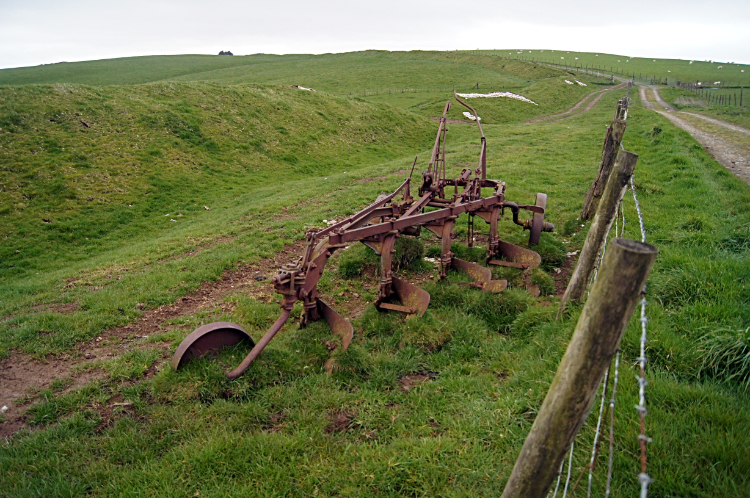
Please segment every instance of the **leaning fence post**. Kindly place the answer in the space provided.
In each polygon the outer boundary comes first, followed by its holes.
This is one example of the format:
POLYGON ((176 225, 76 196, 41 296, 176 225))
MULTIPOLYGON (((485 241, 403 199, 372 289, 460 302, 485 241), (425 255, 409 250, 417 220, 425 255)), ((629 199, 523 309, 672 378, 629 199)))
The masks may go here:
POLYGON ((560 317, 566 305, 570 302, 581 302, 596 264, 597 259, 605 244, 608 233, 617 214, 617 210, 634 170, 638 158, 637 154, 624 150, 618 156, 603 193, 602 200, 591 225, 579 257, 577 264, 561 302, 557 317, 560 317))
POLYGON ((597 175, 588 192, 582 208, 580 219, 585 220, 593 216, 597 209, 598 205, 619 150, 626 127, 625 115, 626 117, 627 103, 618 102, 618 106, 615 117, 607 132, 604 143, 600 166, 597 175), (624 106, 625 112, 621 111, 624 106))
POLYGON ((501 498, 541 498, 545 497, 565 455, 588 414, 601 381, 619 345, 644 285, 652 268, 658 251, 654 246, 640 242, 617 238, 610 243, 602 268, 580 317, 569 345, 517 460, 501 498))

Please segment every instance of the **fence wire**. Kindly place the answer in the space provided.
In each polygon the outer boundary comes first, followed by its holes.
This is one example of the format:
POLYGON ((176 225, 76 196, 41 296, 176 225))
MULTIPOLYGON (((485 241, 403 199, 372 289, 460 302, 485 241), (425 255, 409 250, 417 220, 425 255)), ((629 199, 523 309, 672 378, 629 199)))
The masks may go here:
POLYGON ((611 486, 613 463, 614 439, 614 420, 615 400, 619 374, 620 350, 618 349, 615 359, 615 365, 613 382, 612 395, 610 402, 610 434, 609 445, 608 466, 605 493, 605 498, 609 498, 611 491, 611 486))
MULTIPOLYGON (((645 398, 645 390, 647 383, 645 376, 645 369, 647 361, 645 352, 648 339, 647 332, 647 327, 648 319, 646 313, 647 302, 645 297, 646 295, 647 285, 641 290, 641 315, 639 320, 641 324, 640 355, 637 359, 640 367, 640 374, 637 378, 639 389, 639 404, 635 406, 640 418, 640 433, 638 437, 640 449, 641 472, 638 476, 640 488, 640 498, 646 498, 648 494, 648 487, 652 479, 647 473, 647 460, 646 445, 652 440, 646 436, 645 425, 645 417, 647 412, 645 398)), ((639 220, 639 224, 641 232, 641 242, 646 242, 646 232, 644 226, 642 213, 638 199, 633 178, 631 177, 630 184, 639 220)))
MULTIPOLYGON (((646 436, 645 425, 645 416, 647 412, 645 405, 645 388, 647 384, 645 377, 645 367, 647 360, 645 354, 647 339, 646 290, 645 285, 641 292, 641 315, 639 319, 642 330, 640 341, 640 355, 637 359, 640 369, 640 374, 637 378, 639 389, 639 404, 635 406, 640 418, 640 433, 638 437, 640 452, 641 471, 638 477, 641 498, 647 498, 648 486, 652 480, 647 473, 646 444, 652 441, 646 436)), ((605 497, 610 497, 611 490, 614 450, 614 412, 616 401, 616 392, 619 375, 620 349, 616 353, 611 398, 609 402, 610 413, 609 444, 608 464, 606 480, 605 497)), ((610 371, 608 370, 602 382, 602 399, 594 439, 591 459, 587 467, 589 471, 587 497, 591 496, 593 472, 598 454, 598 448, 605 402, 606 392, 610 371)), ((633 197, 641 234, 641 242, 646 242, 646 233, 643 220, 643 216, 632 175, 630 181, 630 187, 633 197)), ((626 220, 624 209, 621 202, 615 217, 614 232, 614 237, 620 237, 624 236, 626 220)), ((606 249, 606 243, 598 260, 590 286, 598 275, 598 268, 603 260, 606 249)), ((557 484, 553 497, 557 495, 564 466, 564 460, 560 467, 557 484)), ((572 461, 572 446, 568 470, 568 476, 565 486, 564 498, 567 493, 572 461)), ((621 142, 620 147, 625 150, 621 142)), ((609 238, 609 232, 605 239, 609 238)))

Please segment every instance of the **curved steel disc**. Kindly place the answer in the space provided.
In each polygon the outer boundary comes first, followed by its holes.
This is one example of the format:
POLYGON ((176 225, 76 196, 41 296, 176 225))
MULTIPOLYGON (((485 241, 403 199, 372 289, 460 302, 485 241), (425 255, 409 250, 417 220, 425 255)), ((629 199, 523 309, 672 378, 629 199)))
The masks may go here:
POLYGON ((181 366, 194 358, 198 358, 227 346, 235 345, 246 340, 250 346, 254 346, 254 342, 248 333, 240 326, 230 322, 214 322, 202 326, 195 330, 183 340, 177 349, 172 359, 171 364, 172 368, 176 370, 181 366))
MULTIPOLYGON (((532 226, 530 232, 529 244, 530 246, 539 244, 542 231, 544 224, 544 214, 540 213, 534 213, 532 220, 532 226)), ((546 208, 547 195, 543 193, 537 193, 535 204, 538 207, 546 208)))

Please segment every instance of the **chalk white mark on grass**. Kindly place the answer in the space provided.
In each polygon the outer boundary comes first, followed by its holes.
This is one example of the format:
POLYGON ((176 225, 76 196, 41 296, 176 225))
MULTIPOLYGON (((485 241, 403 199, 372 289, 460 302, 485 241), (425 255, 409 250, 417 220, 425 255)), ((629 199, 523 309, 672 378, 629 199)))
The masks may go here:
POLYGON ((517 94, 510 92, 494 92, 485 94, 479 93, 458 93, 457 95, 464 98, 498 98, 500 97, 513 99, 518 100, 536 105, 539 105, 531 100, 527 98, 517 94))

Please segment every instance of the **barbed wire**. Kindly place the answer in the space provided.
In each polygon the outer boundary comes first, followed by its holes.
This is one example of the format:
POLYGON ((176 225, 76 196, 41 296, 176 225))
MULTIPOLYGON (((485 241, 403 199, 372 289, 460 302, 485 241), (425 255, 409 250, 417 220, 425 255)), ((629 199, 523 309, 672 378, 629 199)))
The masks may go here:
POLYGON ((571 477, 572 463, 575 444, 575 439, 571 443, 569 459, 568 465, 567 476, 564 490, 562 498, 566 498, 568 490, 571 477))
POLYGON ((604 410, 606 396, 606 392, 609 378, 609 370, 607 370, 603 382, 599 415, 598 417, 594 439, 591 458, 588 467, 589 472, 588 479, 587 497, 591 497, 591 491, 593 476, 593 472, 599 448, 599 439, 604 410))
MULTIPOLYGON (((558 476, 556 486, 552 498, 556 498, 561 480, 562 472, 564 467, 565 459, 563 458, 560 465, 558 472, 558 476)), ((548 495, 549 497, 549 492, 548 495)))
POLYGON ((620 352, 619 348, 616 353, 614 375, 613 381, 612 396, 610 402, 610 435, 609 444, 608 467, 605 491, 605 498, 609 498, 611 490, 611 486, 613 463, 614 441, 614 419, 615 401, 619 372, 620 352))
MULTIPOLYGON (((645 377, 645 368, 647 361, 645 353, 647 340, 647 327, 648 319, 646 313, 647 302, 645 297, 647 289, 647 285, 645 285, 641 292, 641 315, 639 320, 641 324, 640 355, 637 359, 640 367, 640 374, 637 378, 639 389, 639 404, 635 406, 640 418, 640 433, 638 437, 640 449, 641 471, 638 477, 640 488, 640 498, 646 498, 648 494, 648 487, 652 479, 647 473, 647 462, 646 445, 652 440, 646 436, 645 425, 645 417, 647 413, 645 399, 645 388, 647 384, 645 377)), ((644 226, 642 213, 638 199, 633 178, 631 176, 630 184, 639 220, 639 224, 641 232, 641 242, 646 242, 646 232, 644 226)))

